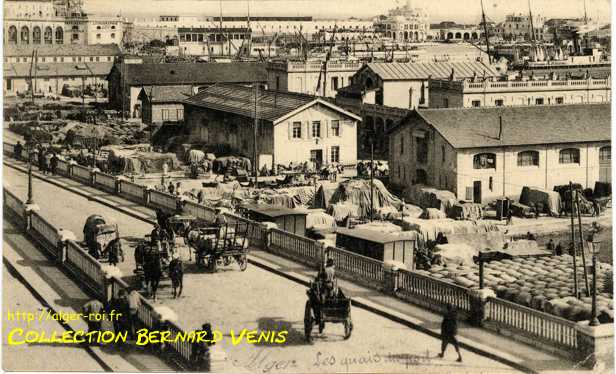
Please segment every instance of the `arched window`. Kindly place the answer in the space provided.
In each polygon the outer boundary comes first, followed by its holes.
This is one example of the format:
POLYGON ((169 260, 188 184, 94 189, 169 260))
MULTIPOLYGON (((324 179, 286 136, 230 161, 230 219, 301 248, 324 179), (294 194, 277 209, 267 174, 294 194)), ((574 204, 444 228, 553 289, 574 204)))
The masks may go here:
POLYGON ((14 26, 10 26, 8 29, 8 40, 9 44, 16 44, 18 39, 17 28, 14 26))
POLYGON ((496 169, 496 155, 492 153, 482 153, 474 156, 473 159, 473 169, 496 169))
POLYGON ((29 44, 29 38, 30 40, 29 33, 29 29, 27 26, 23 26, 21 29, 21 42, 24 44, 29 44))
POLYGON ((461 39, 462 38, 462 34, 459 32, 458 31, 455 35, 456 40, 457 39, 461 39))
POLYGON ((41 44, 41 31, 40 27, 36 26, 33 29, 33 44, 41 44))
POLYGON ((610 163, 611 161, 611 146, 605 146, 599 149, 599 159, 600 163, 610 163))
POLYGON ((520 166, 539 166, 539 152, 530 150, 528 151, 519 152, 517 156, 517 165, 520 166))
POLYGON ((44 37, 44 44, 53 44, 53 31, 51 27, 46 27, 45 29, 43 39, 44 37))
POLYGON ((580 153, 579 149, 575 148, 567 148, 569 149, 564 149, 559 152, 559 163, 562 164, 570 164, 575 163, 579 164, 580 162, 580 153))
POLYGON ((452 32, 448 32, 450 33, 447 33, 447 39, 453 39, 454 36, 452 32))
POLYGON ((55 33, 56 44, 63 44, 64 36, 64 32, 62 28, 63 27, 57 27, 55 33))

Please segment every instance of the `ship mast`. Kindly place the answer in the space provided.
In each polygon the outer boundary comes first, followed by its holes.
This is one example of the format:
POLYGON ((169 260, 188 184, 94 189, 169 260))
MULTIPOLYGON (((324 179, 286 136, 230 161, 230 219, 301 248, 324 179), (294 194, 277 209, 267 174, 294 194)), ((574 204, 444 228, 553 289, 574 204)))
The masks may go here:
POLYGON ((483 25, 484 27, 484 31, 486 42, 487 53, 489 62, 489 64, 492 64, 492 59, 490 54, 490 50, 489 37, 488 30, 485 13, 483 4, 483 0, 481 0, 482 18, 483 25))
POLYGON ((586 0, 584 0, 584 24, 586 25, 588 24, 587 11, 586 4, 586 0))
POLYGON ((530 36, 532 44, 534 45, 535 37, 535 32, 533 22, 532 12, 531 8, 531 4, 530 0, 528 0, 529 14, 530 24, 531 32, 530 36))

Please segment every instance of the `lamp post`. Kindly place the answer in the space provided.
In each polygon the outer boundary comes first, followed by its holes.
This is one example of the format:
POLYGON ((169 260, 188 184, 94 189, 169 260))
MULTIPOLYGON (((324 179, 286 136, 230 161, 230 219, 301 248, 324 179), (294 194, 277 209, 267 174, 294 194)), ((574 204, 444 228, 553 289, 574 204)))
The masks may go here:
POLYGON ((26 205, 33 205, 34 203, 33 195, 32 176, 32 160, 31 145, 27 147, 28 155, 28 195, 26 203, 26 205))
POLYGON ((589 245, 592 252, 592 304, 591 319, 589 323, 590 326, 596 326, 601 325, 597 317, 597 271, 596 273, 597 265, 597 256, 599 253, 601 245, 601 241, 596 238, 596 233, 592 233, 590 237, 589 245))

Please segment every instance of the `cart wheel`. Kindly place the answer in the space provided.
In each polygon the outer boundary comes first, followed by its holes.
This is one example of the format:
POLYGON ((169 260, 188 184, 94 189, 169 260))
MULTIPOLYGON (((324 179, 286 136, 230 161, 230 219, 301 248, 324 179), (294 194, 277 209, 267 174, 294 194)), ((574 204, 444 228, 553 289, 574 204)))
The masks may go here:
POLYGON ((225 256, 223 259, 223 263, 225 267, 226 266, 230 265, 231 261, 231 258, 229 256, 225 256))
POLYGON ((344 337, 345 340, 350 338, 353 329, 353 325, 352 322, 350 318, 347 318, 344 323, 344 328, 345 332, 344 337))
POLYGON ((247 268, 247 259, 246 255, 239 255, 241 256, 237 256, 236 259, 239 265, 241 271, 245 271, 247 268))
POLYGON ((314 321, 312 316, 311 309, 310 301, 307 301, 305 307, 304 323, 305 331, 305 337, 307 342, 311 342, 312 340, 311 334, 314 321))

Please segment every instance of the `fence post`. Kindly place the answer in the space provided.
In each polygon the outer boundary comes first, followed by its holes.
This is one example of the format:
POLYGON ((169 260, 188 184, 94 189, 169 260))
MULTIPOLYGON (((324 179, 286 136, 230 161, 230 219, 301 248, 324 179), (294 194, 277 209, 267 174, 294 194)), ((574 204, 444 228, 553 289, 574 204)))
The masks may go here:
POLYGON ((399 270, 397 266, 392 264, 383 263, 383 274, 384 278, 383 291, 390 294, 394 295, 398 289, 398 280, 399 270))
POLYGON ((67 260, 67 248, 69 240, 76 241, 76 238, 73 232, 71 231, 60 228, 58 231, 59 237, 59 241, 57 247, 58 250, 56 259, 59 264, 64 264, 67 260))
POLYGON ((71 179, 72 179, 73 171, 73 166, 77 164, 75 160, 70 160, 67 166, 67 177, 71 179))
POLYGON ((96 175, 99 171, 100 173, 100 169, 96 168, 91 169, 90 172, 90 183, 92 186, 96 186, 96 175))
POLYGON ((144 206, 149 207, 150 205, 150 193, 151 187, 146 185, 143 191, 143 194, 144 206))
POLYGON ((34 213, 40 211, 40 207, 38 205, 34 204, 25 204, 25 227, 26 231, 28 231, 33 228, 32 227, 32 213, 34 213))
POLYGON ((589 326, 587 322, 577 323, 575 328, 577 332, 576 336, 577 340, 576 361, 578 361, 578 365, 599 372, 605 372, 609 366, 613 364, 614 340, 613 324, 604 324, 594 327, 589 326))
POLYGON ((472 289, 468 291, 470 296, 470 309, 469 323, 474 326, 481 327, 486 317, 486 306, 490 297, 497 297, 493 290, 488 288, 483 289, 472 289))

